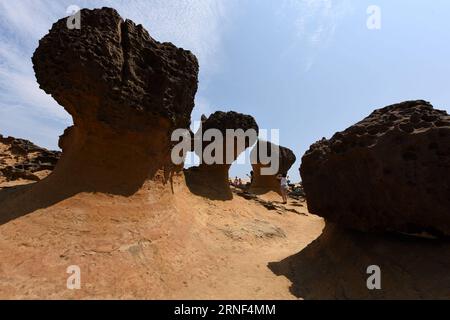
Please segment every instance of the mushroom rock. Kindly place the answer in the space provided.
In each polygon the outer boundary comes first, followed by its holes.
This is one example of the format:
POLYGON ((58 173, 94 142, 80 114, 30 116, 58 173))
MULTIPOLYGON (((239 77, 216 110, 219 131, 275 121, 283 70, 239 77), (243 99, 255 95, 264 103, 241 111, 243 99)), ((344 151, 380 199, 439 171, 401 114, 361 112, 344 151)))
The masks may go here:
POLYGON ((227 146, 226 143, 226 133, 227 129, 237 130, 241 129, 245 132, 250 133, 253 129, 254 135, 246 135, 244 144, 240 146, 236 137, 234 140, 234 147, 232 156, 233 162, 249 147, 256 142, 259 131, 258 125, 252 116, 238 113, 233 111, 227 112, 217 111, 209 117, 202 116, 202 125, 194 137, 198 142, 193 145, 195 153, 204 160, 204 150, 213 142, 202 139, 205 132, 210 129, 216 129, 223 135, 223 155, 222 159, 217 159, 221 163, 208 164, 203 161, 198 167, 191 168, 185 171, 186 180, 189 188, 194 193, 209 197, 215 199, 221 199, 223 200, 233 198, 229 184, 229 170, 232 163, 227 162, 226 155, 227 146), (195 145, 200 145, 196 149, 195 145))
POLYGON ((251 192, 256 193, 264 193, 270 191, 274 191, 280 193, 280 182, 277 178, 277 174, 287 174, 289 170, 296 161, 296 157, 293 151, 285 147, 276 145, 276 144, 266 141, 259 140, 257 144, 253 149, 251 153, 252 164, 254 176, 251 186, 251 192), (267 152, 267 156, 274 159, 278 156, 279 163, 278 172, 272 175, 262 174, 261 169, 270 167, 270 164, 263 164, 260 158, 260 152, 267 152), (276 153, 272 155, 272 150, 276 153))
POLYGON ((319 215, 336 224, 363 231, 393 231, 411 233, 427 232, 437 235, 450 235, 450 117, 446 112, 434 109, 432 105, 424 101, 408 101, 377 110, 365 119, 342 132, 337 133, 329 140, 324 139, 312 145, 303 157, 300 170, 310 212, 319 215))
POLYGON ((198 82, 199 65, 196 58, 191 52, 178 48, 170 43, 161 43, 154 40, 142 26, 121 18, 113 8, 102 8, 93 10, 81 9, 81 29, 69 29, 64 18, 55 23, 47 35, 41 39, 32 59, 37 80, 43 90, 54 98, 73 118, 74 125, 66 130, 59 143, 63 153, 60 161, 52 176, 52 180, 70 181, 70 186, 121 194, 133 194, 148 180, 164 182, 177 168, 172 163, 170 157, 172 145, 170 139, 172 131, 177 128, 188 128, 198 82))

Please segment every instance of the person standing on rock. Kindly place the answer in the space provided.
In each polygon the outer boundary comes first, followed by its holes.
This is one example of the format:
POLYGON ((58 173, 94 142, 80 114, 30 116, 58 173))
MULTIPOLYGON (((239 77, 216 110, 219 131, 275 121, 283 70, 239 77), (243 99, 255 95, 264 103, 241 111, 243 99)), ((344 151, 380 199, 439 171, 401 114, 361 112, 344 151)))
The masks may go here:
POLYGON ((288 187, 287 174, 280 174, 276 177, 280 180, 280 189, 283 201, 283 204, 287 204, 288 199, 287 194, 288 196, 288 187))
POLYGON ((254 173, 253 169, 250 173, 250 175, 247 174, 247 175, 250 179, 250 184, 252 184, 254 179, 254 173))

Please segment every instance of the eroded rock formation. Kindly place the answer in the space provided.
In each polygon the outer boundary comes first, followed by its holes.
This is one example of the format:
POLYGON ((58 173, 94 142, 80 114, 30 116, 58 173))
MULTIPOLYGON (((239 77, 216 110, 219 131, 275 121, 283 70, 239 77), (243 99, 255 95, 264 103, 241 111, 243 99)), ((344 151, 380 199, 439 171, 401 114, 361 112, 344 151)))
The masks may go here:
POLYGON ((54 173, 53 180, 70 181, 70 185, 90 190, 132 195, 147 179, 156 179, 157 172, 164 172, 165 180, 174 169, 170 157, 171 146, 170 135, 174 128, 188 128, 198 82, 198 62, 194 55, 169 43, 160 43, 153 39, 141 25, 135 25, 131 20, 123 20, 114 9, 81 10, 81 30, 68 30, 65 18, 55 23, 48 34, 42 39, 32 58, 37 79, 42 89, 53 97, 73 118, 74 125, 66 130, 60 140, 63 156, 54 173))
POLYGON ((31 142, 23 139, 19 139, 12 137, 4 137, 0 134, 0 183, 19 180, 39 181, 50 173, 54 168, 60 157, 60 152, 56 151, 51 151, 37 146, 31 142))
POLYGON ((259 129, 255 120, 251 115, 246 115, 231 111, 227 112, 217 111, 208 118, 202 115, 202 126, 193 138, 200 142, 196 144, 200 147, 195 148, 195 142, 193 147, 195 152, 203 161, 198 167, 191 168, 185 172, 187 183, 192 192, 213 198, 228 199, 232 197, 231 191, 229 185, 229 170, 231 165, 239 156, 243 151, 256 142, 259 129), (214 141, 205 141, 204 134, 211 129, 215 129, 222 135, 223 139, 222 149, 223 151, 221 158, 213 152, 212 154, 219 163, 208 163, 204 156, 210 152, 204 152, 207 147, 211 145, 214 141), (226 139, 227 129, 234 130, 238 138, 234 138, 233 149, 230 148, 230 156, 227 160, 227 149, 231 146, 227 145, 226 139))
POLYGON ((260 140, 258 143, 253 149, 251 153, 252 164, 254 176, 251 186, 251 192, 256 193, 264 193, 270 191, 274 191, 280 193, 280 180, 277 179, 277 175, 282 174, 287 174, 289 170, 296 161, 296 157, 292 150, 288 149, 288 148, 276 145, 270 142, 260 140), (272 164, 262 163, 266 161, 261 161, 260 152, 264 155, 264 154, 273 159, 278 158, 279 163, 278 170, 275 174, 267 174, 261 171, 264 168, 268 168, 272 164), (273 156, 271 152, 275 152, 273 156))
POLYGON ((342 132, 337 133, 329 140, 324 139, 312 145, 303 157, 300 171, 308 201, 309 211, 341 225, 364 231, 396 231, 412 233, 426 231, 436 234, 450 235, 450 117, 446 112, 434 109, 432 105, 424 101, 409 101, 383 108, 375 111, 365 119, 342 132))

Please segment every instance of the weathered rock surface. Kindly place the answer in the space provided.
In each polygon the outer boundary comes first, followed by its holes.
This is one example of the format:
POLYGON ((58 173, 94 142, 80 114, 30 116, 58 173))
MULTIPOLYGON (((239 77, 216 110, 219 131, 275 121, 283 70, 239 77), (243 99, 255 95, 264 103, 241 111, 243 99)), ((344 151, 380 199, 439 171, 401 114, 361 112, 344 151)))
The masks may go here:
POLYGON ((55 23, 49 33, 41 40, 32 60, 40 87, 49 94, 73 116, 74 126, 67 129, 59 142, 64 154, 54 174, 64 180, 70 175, 71 184, 100 191, 128 194, 135 192, 146 179, 152 179, 158 171, 164 170, 166 177, 170 175, 173 169, 170 157, 171 146, 170 135, 174 128, 188 128, 198 82, 198 62, 194 55, 169 43, 160 43, 153 39, 141 25, 135 25, 131 20, 123 20, 114 9, 104 8, 92 10, 81 9, 81 30, 69 30, 64 18, 55 23))
POLYGON ((276 145, 270 142, 260 140, 256 146, 253 149, 251 153, 252 164, 254 175, 253 181, 251 187, 251 191, 257 193, 263 193, 269 191, 273 191, 280 192, 280 182, 277 178, 277 174, 287 174, 289 170, 296 161, 296 157, 292 150, 285 147, 276 145), (267 151, 267 156, 274 159, 278 157, 279 163, 279 167, 277 173, 272 175, 268 175, 261 172, 262 169, 270 167, 270 165, 262 163, 260 156, 260 148, 264 155, 267 151), (276 152, 275 153, 272 158, 272 151, 276 152))
POLYGON ((31 142, 23 139, 19 139, 12 137, 4 137, 0 134, 0 182, 4 182, 15 181, 20 179, 32 181, 38 181, 40 180, 53 170, 60 157, 60 152, 56 151, 50 151, 46 149, 38 147, 31 142))
POLYGON ((308 201, 309 211, 341 225, 364 231, 384 231, 417 232, 426 231, 436 234, 450 235, 450 116, 444 111, 435 110, 427 101, 409 101, 383 108, 375 111, 368 117, 342 132, 337 133, 329 140, 324 139, 312 145, 303 157, 300 171, 308 201))
MULTIPOLYGON (((193 138, 199 140, 197 149, 194 141, 194 151, 204 161, 198 166, 185 171, 186 179, 188 185, 192 192, 213 198, 228 199, 232 197, 231 190, 229 186, 229 169, 231 165, 239 156, 243 151, 256 142, 259 129, 255 120, 252 116, 238 113, 233 111, 227 112, 217 111, 208 118, 202 115, 202 125, 193 138), (217 163, 208 164, 204 156, 208 152, 204 152, 207 147, 211 145, 215 141, 206 141, 202 138, 205 132, 210 129, 214 129, 219 131, 223 137, 222 146, 223 153, 221 157, 216 157, 217 163), (245 137, 236 132, 239 136, 242 143, 238 142, 238 138, 234 138, 234 148, 227 146, 226 139, 227 129, 238 130, 242 129, 241 134, 246 132, 250 134, 245 137), (227 160, 227 150, 230 149, 230 156, 227 160)), ((216 156, 215 152, 211 155, 216 156)))

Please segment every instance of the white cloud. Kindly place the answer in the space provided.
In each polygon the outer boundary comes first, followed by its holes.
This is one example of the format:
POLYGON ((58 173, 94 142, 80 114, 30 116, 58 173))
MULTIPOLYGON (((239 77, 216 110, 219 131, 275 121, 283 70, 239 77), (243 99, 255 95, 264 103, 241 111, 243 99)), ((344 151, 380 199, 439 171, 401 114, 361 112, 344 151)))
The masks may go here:
POLYGON ((350 0, 284 0, 278 12, 276 12, 288 21, 292 21, 293 40, 290 46, 286 50, 284 54, 294 51, 297 51, 299 46, 302 48, 302 57, 304 61, 305 70, 307 71, 314 65, 316 51, 321 48, 327 47, 328 43, 333 37, 339 25, 345 17, 355 11, 350 0))
POLYGON ((217 56, 221 51, 221 36, 232 7, 234 2, 229 0, 225 1, 221 0, 154 0, 149 3, 148 1, 137 1, 131 2, 127 1, 125 5, 121 5, 115 6, 122 15, 128 17, 138 23, 142 23, 157 40, 173 42, 176 45, 192 51, 198 58, 200 62, 202 71, 207 72, 211 72, 218 68, 217 60, 217 56))
POLYGON ((334 34, 337 27, 343 18, 353 10, 350 0, 285 0, 284 2, 283 11, 293 13, 295 17, 294 20, 294 25, 296 29, 296 35, 299 39, 304 40, 313 45, 325 44, 334 34))
MULTIPOLYGON (((160 41, 170 41, 176 45, 192 51, 199 58, 202 77, 206 77, 211 73, 217 71, 220 64, 221 42, 224 26, 228 20, 234 1, 208 0, 137 0, 133 1, 115 0, 65 0, 61 1, 47 0, 22 0, 18 1, 0 0, 0 27, 3 31, 0 35, 0 91, 1 125, 0 132, 7 127, 10 132, 21 132, 21 130, 14 130, 14 126, 21 126, 26 123, 33 123, 35 132, 55 133, 53 129, 62 130, 70 121, 69 115, 49 96, 40 90, 36 82, 31 62, 31 57, 40 40, 57 20, 67 15, 65 10, 71 5, 76 5, 82 8, 90 8, 108 6, 116 8, 122 16, 144 26, 154 38, 160 41), (29 117, 21 122, 16 122, 19 117, 29 117), (42 121, 37 122, 35 118, 37 114, 42 121), (49 130, 46 126, 54 126, 49 130)), ((24 137, 49 146, 56 146, 57 136, 44 138, 39 134, 24 137)), ((197 97, 201 110, 210 105, 203 98, 197 97)))

